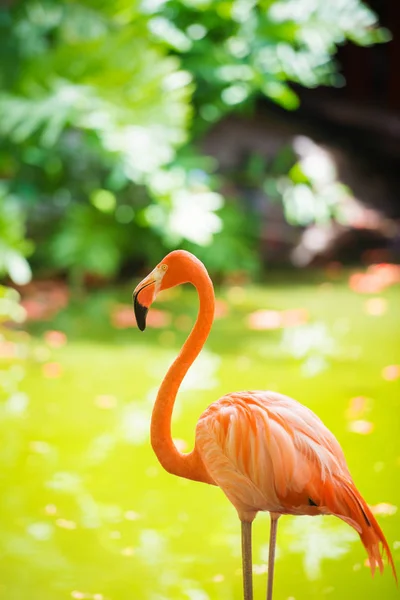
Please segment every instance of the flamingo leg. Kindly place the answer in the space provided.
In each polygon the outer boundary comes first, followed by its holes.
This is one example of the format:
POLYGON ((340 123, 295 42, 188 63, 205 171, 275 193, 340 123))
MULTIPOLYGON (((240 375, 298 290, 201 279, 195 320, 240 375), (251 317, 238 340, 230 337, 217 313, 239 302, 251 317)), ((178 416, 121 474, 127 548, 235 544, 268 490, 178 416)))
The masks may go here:
POLYGON ((276 542, 277 532, 277 527, 278 519, 280 515, 274 513, 270 513, 271 520, 270 533, 269 549, 268 570, 267 600, 272 600, 273 584, 274 573, 275 555, 276 542))
POLYGON ((243 582, 244 596, 244 600, 253 600, 252 570, 252 522, 241 521, 242 558, 243 582))

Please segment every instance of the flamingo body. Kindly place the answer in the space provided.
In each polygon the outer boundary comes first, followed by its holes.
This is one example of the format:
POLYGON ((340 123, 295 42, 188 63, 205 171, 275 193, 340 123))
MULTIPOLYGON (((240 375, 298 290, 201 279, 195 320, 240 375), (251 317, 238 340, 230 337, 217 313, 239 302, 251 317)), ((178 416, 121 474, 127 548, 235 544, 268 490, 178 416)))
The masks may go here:
POLYGON ((372 574, 377 566, 381 572, 384 564, 378 547, 381 542, 393 568, 392 558, 385 537, 370 510, 353 483, 342 449, 334 436, 311 410, 289 397, 272 391, 251 391, 228 394, 211 405, 201 416, 196 428, 196 447, 208 472, 235 507, 242 521, 252 521, 258 511, 267 511, 277 514, 307 515, 330 514, 337 516, 357 530, 368 553, 372 574))

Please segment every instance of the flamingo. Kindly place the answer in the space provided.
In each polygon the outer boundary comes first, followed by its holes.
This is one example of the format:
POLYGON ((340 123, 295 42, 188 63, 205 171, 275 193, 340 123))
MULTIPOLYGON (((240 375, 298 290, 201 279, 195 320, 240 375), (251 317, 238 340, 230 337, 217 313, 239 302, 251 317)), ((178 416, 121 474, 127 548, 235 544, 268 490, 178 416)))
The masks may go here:
POLYGON ((311 410, 287 396, 271 391, 245 391, 229 393, 210 405, 200 417, 196 429, 194 450, 188 453, 181 453, 174 444, 171 435, 171 418, 176 395, 186 373, 200 352, 209 334, 214 319, 214 295, 213 284, 203 263, 190 253, 182 250, 177 250, 168 254, 134 290, 133 301, 137 325, 142 332, 145 328, 147 311, 160 291, 189 282, 196 287, 199 297, 199 312, 194 327, 161 384, 153 410, 151 422, 151 443, 158 460, 167 472, 180 477, 220 487, 237 511, 241 524, 243 586, 244 600, 253 600, 252 571, 252 523, 258 511, 268 511, 270 515, 270 534, 268 568, 267 600, 272 600, 275 553, 278 520, 281 515, 335 515, 357 530, 368 554, 372 576, 377 566, 382 573, 384 566, 382 558, 385 552, 397 583, 397 577, 390 549, 383 533, 367 504, 353 483, 342 449, 334 436, 311 410))

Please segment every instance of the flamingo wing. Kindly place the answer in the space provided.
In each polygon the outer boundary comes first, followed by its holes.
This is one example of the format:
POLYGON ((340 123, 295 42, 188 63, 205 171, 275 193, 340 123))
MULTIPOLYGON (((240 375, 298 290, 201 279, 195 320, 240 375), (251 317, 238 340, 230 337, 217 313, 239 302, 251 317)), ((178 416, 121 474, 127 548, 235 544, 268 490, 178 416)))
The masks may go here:
POLYGON ((383 566, 380 550, 381 542, 394 571, 391 554, 385 538, 370 510, 352 481, 342 449, 334 436, 311 410, 290 398, 274 392, 255 391, 235 393, 224 396, 212 405, 201 415, 196 430, 196 447, 208 472, 236 508, 242 520, 252 520, 258 511, 268 511, 282 514, 306 515, 329 514, 336 515, 357 530, 368 552, 372 573, 377 565, 381 571, 383 566))
POLYGON ((305 507, 314 505, 308 498, 309 487, 313 488, 313 480, 325 481, 334 471, 349 475, 343 453, 335 438, 312 411, 288 397, 272 392, 255 391, 229 394, 210 406, 200 418, 196 431, 196 446, 208 471, 239 511, 251 507, 253 511, 266 510, 273 512, 300 514, 316 514, 315 508, 305 511, 305 507))

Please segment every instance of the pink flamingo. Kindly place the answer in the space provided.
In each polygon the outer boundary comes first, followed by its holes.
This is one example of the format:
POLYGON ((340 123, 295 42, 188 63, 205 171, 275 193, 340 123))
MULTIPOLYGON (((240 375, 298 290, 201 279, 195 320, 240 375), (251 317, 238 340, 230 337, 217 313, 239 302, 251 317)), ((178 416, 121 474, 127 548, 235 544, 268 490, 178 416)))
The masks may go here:
POLYGON ((372 576, 377 566, 383 572, 382 556, 385 551, 397 582, 393 560, 385 537, 371 511, 352 481, 341 447, 333 435, 312 411, 289 397, 270 391, 231 392, 209 406, 200 417, 196 429, 195 446, 192 452, 183 455, 174 445, 171 435, 171 417, 176 396, 183 378, 203 347, 212 326, 214 315, 214 296, 213 285, 205 267, 196 257, 186 251, 178 250, 168 254, 136 288, 133 295, 136 319, 140 331, 145 329, 147 311, 160 291, 188 282, 197 288, 200 304, 199 313, 194 327, 164 379, 159 390, 153 411, 151 425, 151 443, 160 463, 169 473, 192 480, 219 486, 237 510, 241 525, 244 600, 253 600, 251 533, 252 523, 258 511, 269 511, 271 520, 269 551, 267 600, 272 600, 274 562, 278 519, 282 514, 303 515, 333 514, 352 526, 359 534, 368 554, 372 576))

